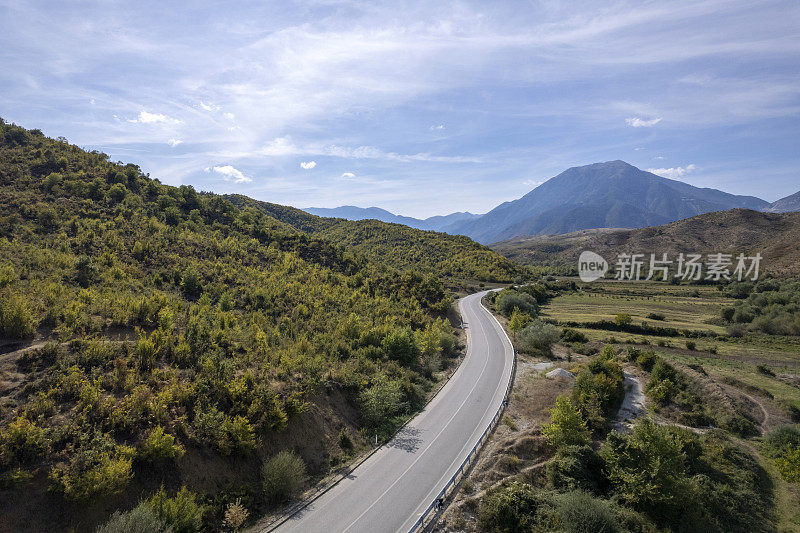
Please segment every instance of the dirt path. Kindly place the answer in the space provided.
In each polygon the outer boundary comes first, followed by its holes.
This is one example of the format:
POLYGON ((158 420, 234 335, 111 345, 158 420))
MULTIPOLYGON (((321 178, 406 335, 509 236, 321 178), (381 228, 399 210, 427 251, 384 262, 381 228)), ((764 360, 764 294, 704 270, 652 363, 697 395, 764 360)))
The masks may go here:
POLYGON ((645 398, 641 381, 632 373, 627 370, 623 370, 624 379, 623 384, 625 392, 624 398, 616 416, 616 421, 615 425, 617 429, 629 429, 635 420, 641 416, 646 412, 645 398))

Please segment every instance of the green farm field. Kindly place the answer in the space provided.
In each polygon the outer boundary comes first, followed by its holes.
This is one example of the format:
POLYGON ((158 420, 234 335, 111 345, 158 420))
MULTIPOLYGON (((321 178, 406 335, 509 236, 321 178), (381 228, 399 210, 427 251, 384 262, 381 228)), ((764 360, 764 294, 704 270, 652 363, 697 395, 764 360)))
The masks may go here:
POLYGON ((704 333, 698 337, 650 335, 584 327, 575 327, 590 340, 651 347, 671 361, 686 365, 701 365, 709 375, 717 379, 735 380, 754 389, 767 392, 778 405, 800 410, 800 337, 769 335, 756 332, 746 332, 741 338, 728 335, 720 314, 723 308, 734 305, 735 300, 726 296, 715 286, 670 285, 662 282, 627 282, 601 281, 588 284, 578 282, 578 291, 558 295, 542 308, 540 317, 562 324, 569 323, 588 324, 602 320, 613 321, 618 313, 630 314, 634 326, 644 323, 653 326, 704 333), (652 314, 663 315, 664 320, 654 320, 647 317, 652 314), (687 349, 687 341, 694 344, 694 349, 687 349))

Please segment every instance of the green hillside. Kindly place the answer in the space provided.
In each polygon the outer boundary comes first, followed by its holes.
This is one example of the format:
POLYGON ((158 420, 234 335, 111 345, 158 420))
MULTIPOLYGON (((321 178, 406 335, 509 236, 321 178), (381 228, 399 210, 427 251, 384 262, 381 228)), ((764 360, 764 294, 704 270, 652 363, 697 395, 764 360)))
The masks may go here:
POLYGON ((294 208, 258 201, 238 195, 228 197, 236 205, 257 209, 280 221, 297 229, 357 251, 371 259, 404 270, 414 270, 428 274, 433 274, 445 280, 471 280, 497 282, 509 282, 524 279, 531 271, 467 237, 415 229, 403 225, 372 220, 350 221, 344 219, 319 217, 294 208))
POLYGON ((186 485, 181 501, 204 506, 164 504, 195 509, 206 529, 218 530, 226 506, 239 497, 252 514, 292 494, 263 493, 259 474, 262 461, 287 448, 299 454, 312 478, 367 446, 365 434, 387 434, 404 415, 420 407, 456 348, 446 315, 451 299, 436 277, 400 272, 326 240, 300 232, 292 220, 279 221, 259 209, 237 207, 223 197, 165 185, 147 177, 136 166, 111 163, 107 157, 0 121, 0 530, 91 530, 118 508, 131 508, 164 486, 161 503, 186 485))

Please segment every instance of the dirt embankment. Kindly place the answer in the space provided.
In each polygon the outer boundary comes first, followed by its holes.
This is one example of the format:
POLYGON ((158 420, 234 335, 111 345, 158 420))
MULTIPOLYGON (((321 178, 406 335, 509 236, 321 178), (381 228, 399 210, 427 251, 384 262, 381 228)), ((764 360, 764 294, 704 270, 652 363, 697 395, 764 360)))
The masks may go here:
POLYGON ((555 368, 569 369, 577 362, 584 360, 585 356, 569 353, 571 362, 567 361, 567 349, 557 346, 554 351, 556 358, 552 362, 519 354, 517 372, 505 416, 482 450, 474 467, 458 489, 434 530, 442 532, 469 531, 478 531, 476 513, 479 500, 485 491, 508 477, 519 476, 533 482, 545 475, 545 469, 554 452, 541 433, 541 427, 550 420, 549 410, 555 403, 557 397, 570 391, 574 382, 567 379, 549 379, 544 375, 555 368))

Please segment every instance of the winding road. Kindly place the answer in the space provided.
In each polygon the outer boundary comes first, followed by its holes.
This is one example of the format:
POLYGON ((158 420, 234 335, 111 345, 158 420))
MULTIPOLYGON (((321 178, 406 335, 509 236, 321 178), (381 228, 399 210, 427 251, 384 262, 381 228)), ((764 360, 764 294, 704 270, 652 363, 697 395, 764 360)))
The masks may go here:
POLYGON ((354 533, 407 532, 456 471, 489 424, 502 402, 512 372, 513 348, 500 324, 480 303, 485 291, 461 298, 459 306, 468 336, 467 354, 457 371, 431 402, 388 443, 379 449, 347 477, 277 528, 277 532, 328 533, 354 533))

